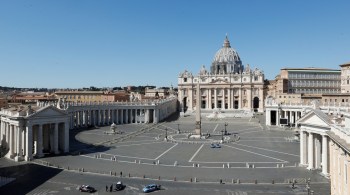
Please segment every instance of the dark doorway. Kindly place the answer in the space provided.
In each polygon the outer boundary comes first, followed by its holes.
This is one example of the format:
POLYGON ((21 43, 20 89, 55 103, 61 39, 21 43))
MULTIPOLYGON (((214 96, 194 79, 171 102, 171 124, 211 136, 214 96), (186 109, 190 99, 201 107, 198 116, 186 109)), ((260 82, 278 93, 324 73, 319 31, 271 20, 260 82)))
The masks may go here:
POLYGON ((234 108, 237 109, 238 109, 239 105, 238 100, 235 100, 234 103, 234 108))
POLYGON ((204 100, 202 100, 202 103, 201 108, 204 109, 206 108, 206 101, 204 100))
POLYGON ((183 112, 186 112, 187 108, 187 97, 184 97, 183 100, 182 104, 183 102, 183 112))
POLYGON ((222 101, 220 100, 218 100, 217 104, 218 102, 218 108, 222 108, 222 101))
POLYGON ((253 102, 253 106, 254 112, 257 112, 259 107, 259 98, 258 97, 254 97, 253 102))
POLYGON ((271 121, 271 125, 276 125, 276 111, 271 111, 270 115, 271 121))

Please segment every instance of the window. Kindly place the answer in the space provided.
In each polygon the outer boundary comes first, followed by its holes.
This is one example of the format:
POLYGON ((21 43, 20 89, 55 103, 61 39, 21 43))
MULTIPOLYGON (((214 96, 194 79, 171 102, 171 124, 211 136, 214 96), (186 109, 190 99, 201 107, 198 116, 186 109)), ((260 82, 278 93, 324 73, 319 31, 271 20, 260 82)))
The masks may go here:
POLYGON ((183 82, 187 82, 187 78, 185 78, 184 77, 183 82))

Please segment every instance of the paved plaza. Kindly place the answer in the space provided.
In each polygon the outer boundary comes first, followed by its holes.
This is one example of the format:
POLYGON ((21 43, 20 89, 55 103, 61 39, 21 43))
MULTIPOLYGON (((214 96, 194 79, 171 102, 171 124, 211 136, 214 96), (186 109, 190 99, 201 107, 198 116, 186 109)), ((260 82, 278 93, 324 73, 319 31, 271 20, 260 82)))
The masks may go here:
POLYGON ((71 155, 61 156, 48 156, 34 161, 34 163, 64 169, 65 174, 94 174, 110 178, 121 176, 133 183, 150 179, 159 182, 166 182, 162 185, 171 187, 182 186, 178 183, 191 184, 186 190, 195 188, 206 189, 210 186, 214 188, 221 187, 216 185, 221 181, 231 188, 227 193, 219 191, 217 194, 233 194, 261 194, 250 190, 260 190, 262 194, 279 194, 283 192, 287 194, 306 194, 305 182, 309 177, 316 193, 319 194, 329 194, 329 182, 316 171, 310 171, 298 166, 299 160, 299 142, 295 139, 293 130, 274 127, 273 129, 265 126, 262 116, 250 118, 208 119, 202 116, 202 133, 208 135, 207 139, 198 140, 189 138, 189 134, 195 129, 195 116, 180 117, 174 116, 167 121, 157 124, 133 124, 117 125, 117 134, 111 134, 110 126, 71 130, 71 155), (288 182, 297 181, 298 189, 290 189, 288 182), (221 148, 212 148, 211 143, 220 143, 222 139, 225 142, 220 144, 221 148))

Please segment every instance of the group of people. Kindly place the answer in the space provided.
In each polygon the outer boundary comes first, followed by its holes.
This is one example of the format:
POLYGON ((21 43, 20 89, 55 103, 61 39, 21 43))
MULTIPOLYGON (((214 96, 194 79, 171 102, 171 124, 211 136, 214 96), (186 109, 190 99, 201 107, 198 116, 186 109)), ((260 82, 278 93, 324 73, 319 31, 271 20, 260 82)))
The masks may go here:
POLYGON ((106 192, 109 192, 107 191, 112 192, 113 190, 113 184, 111 184, 109 188, 107 184, 106 187, 106 192), (109 189, 109 190, 108 191, 108 189, 109 189))
MULTIPOLYGON (((111 184, 108 188, 108 185, 106 185, 106 192, 109 192, 107 191, 112 192, 113 192, 113 184, 111 184)), ((121 173, 120 171, 120 177, 124 176, 123 175, 122 171, 121 173)), ((116 187, 117 189, 117 185, 116 183, 116 187)))

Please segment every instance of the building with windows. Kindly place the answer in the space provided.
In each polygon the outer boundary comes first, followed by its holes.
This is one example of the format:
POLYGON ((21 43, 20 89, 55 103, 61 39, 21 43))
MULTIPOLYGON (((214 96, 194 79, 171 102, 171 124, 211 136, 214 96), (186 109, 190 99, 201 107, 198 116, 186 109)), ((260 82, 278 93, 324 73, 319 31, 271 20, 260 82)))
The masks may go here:
POLYGON ((264 74, 259 68, 251 69, 249 63, 245 68, 238 54, 231 46, 227 36, 226 35, 222 48, 218 50, 214 57, 209 71, 206 70, 205 65, 201 68, 198 75, 193 75, 191 72, 185 71, 179 74, 178 79, 178 100, 180 104, 180 108, 184 111, 190 111, 194 110, 197 103, 196 98, 196 93, 201 93, 201 108, 205 110, 232 110, 239 109, 252 111, 251 110, 262 112, 264 106, 263 102, 264 98, 264 74), (196 92, 196 86, 198 82, 200 86, 200 91, 196 92))
MULTIPOLYGON (((282 89, 282 91, 286 91, 289 93, 300 93, 309 94, 340 93, 341 70, 332 69, 316 68, 283 68, 280 73, 281 77, 280 79, 284 80, 288 80, 287 89, 282 89)), ((284 86, 286 85, 281 85, 284 86)))
POLYGON ((123 91, 121 92, 115 92, 95 91, 58 91, 54 93, 57 95, 57 99, 65 99, 65 101, 70 102, 76 102, 80 103, 91 102, 110 102, 125 101, 129 101, 129 94, 123 91))
POLYGON ((341 93, 350 93, 350 62, 348 63, 347 63, 340 65, 341 69, 341 93))

